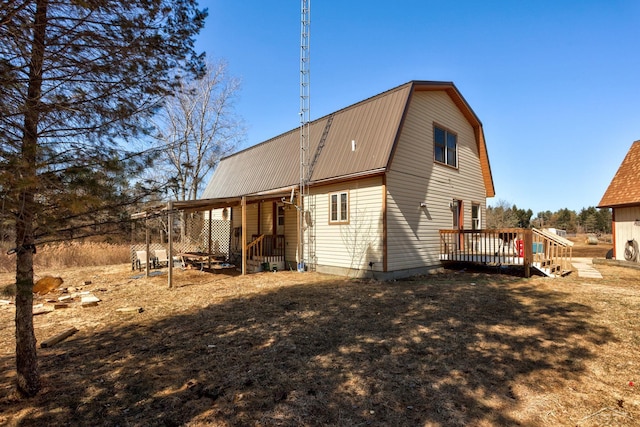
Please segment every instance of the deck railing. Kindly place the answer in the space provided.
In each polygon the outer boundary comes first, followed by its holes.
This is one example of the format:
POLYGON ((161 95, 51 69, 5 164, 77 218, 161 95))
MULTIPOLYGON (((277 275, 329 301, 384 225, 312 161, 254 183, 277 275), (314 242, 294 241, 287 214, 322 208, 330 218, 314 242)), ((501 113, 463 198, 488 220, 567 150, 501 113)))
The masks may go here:
POLYGON ((263 256, 263 241, 266 235, 260 235, 252 240, 247 246, 246 251, 247 249, 247 255, 248 259, 254 259, 263 256))
POLYGON ((285 246, 285 235, 252 235, 252 241, 262 236, 263 252, 261 255, 268 256, 284 256, 285 246))
POLYGON ((252 235, 252 241, 247 246, 247 262, 248 270, 252 272, 261 271, 264 265, 268 264, 269 266, 264 268, 274 269, 274 267, 278 269, 284 269, 285 255, 285 239, 284 235, 252 235))
POLYGON ((552 233, 534 229, 509 228, 505 229, 457 230, 440 230, 440 259, 445 262, 469 262, 496 265, 524 265, 526 277, 530 274, 529 268, 533 266, 548 275, 553 276, 570 271, 571 247, 573 243, 552 233))

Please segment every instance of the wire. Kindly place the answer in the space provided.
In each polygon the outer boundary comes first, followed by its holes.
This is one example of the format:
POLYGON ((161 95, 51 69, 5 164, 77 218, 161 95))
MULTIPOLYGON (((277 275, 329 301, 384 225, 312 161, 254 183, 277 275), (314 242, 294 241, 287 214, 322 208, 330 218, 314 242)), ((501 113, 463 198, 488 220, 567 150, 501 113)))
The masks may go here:
POLYGON ((624 255, 625 260, 630 261, 636 262, 638 258, 638 252, 639 250, 637 241, 635 239, 631 239, 626 241, 624 255))

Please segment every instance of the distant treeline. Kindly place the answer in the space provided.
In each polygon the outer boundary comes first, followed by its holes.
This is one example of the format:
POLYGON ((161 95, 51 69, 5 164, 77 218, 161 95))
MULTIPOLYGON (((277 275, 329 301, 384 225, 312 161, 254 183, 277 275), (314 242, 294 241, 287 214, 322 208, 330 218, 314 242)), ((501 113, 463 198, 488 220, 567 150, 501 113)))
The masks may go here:
POLYGON ((569 233, 583 233, 606 234, 611 233, 612 217, 610 209, 591 207, 584 208, 578 213, 569 209, 561 209, 555 212, 547 211, 540 212, 534 217, 531 209, 520 209, 516 205, 510 206, 505 201, 501 201, 495 206, 487 206, 487 228, 528 228, 532 227, 539 228, 553 228, 565 230, 569 233))

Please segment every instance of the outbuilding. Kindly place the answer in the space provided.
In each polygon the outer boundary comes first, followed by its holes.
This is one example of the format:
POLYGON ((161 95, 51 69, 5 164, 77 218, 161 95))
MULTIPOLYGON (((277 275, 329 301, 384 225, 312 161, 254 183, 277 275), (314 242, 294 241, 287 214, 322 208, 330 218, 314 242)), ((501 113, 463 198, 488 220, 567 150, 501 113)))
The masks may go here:
POLYGON ((639 250, 640 234, 640 140, 633 143, 604 194, 598 206, 600 208, 612 208, 613 259, 640 262, 639 250))

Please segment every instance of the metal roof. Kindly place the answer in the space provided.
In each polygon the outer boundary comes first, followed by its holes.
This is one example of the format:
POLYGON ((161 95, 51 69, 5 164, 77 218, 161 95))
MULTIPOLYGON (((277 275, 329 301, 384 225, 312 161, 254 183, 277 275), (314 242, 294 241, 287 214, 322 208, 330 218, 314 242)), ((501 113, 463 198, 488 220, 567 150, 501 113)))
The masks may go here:
POLYGON ((625 157, 597 207, 620 207, 640 204, 640 140, 634 142, 625 157))
MULTIPOLYGON (((383 173, 388 167, 404 116, 414 90, 445 90, 475 128, 488 197, 493 196, 493 184, 481 124, 475 114, 451 82, 412 81, 325 116, 310 123, 309 157, 311 173, 310 185, 328 181, 376 173, 383 173)), ((286 190, 299 183, 300 140, 299 127, 288 132, 222 159, 202 195, 203 199, 216 199, 286 190)))

